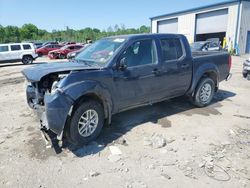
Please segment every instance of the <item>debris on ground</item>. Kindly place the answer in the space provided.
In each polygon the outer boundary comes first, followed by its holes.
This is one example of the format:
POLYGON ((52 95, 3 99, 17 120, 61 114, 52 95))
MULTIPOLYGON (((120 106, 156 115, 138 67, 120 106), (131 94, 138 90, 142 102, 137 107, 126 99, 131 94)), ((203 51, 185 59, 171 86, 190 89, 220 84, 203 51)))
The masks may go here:
POLYGON ((120 149, 118 148, 120 147, 114 146, 109 146, 110 151, 112 155, 121 155, 122 153, 120 149))
POLYGON ((108 160, 111 162, 117 162, 121 160, 121 156, 119 155, 115 155, 111 154, 108 156, 108 160))
POLYGON ((95 177, 100 175, 102 173, 94 171, 90 171, 89 174, 90 177, 95 177))
POLYGON ((112 142, 115 144, 117 144, 127 146, 128 145, 127 140, 123 137, 119 138, 116 140, 112 142))
POLYGON ((144 146, 151 146, 156 149, 158 148, 162 148, 162 147, 166 146, 166 139, 161 135, 155 134, 157 135, 153 135, 152 137, 144 137, 144 146))

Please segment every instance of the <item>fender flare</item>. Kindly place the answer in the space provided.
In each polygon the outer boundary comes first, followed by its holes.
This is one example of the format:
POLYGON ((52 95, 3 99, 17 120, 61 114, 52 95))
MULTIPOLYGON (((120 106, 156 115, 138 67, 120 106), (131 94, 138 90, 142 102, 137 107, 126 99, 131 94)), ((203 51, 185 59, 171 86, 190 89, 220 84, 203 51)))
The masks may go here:
POLYGON ((204 65, 199 67, 195 73, 194 72, 192 84, 190 88, 187 93, 189 95, 193 95, 197 86, 197 85, 202 77, 205 75, 208 75, 208 77, 214 77, 211 79, 214 79, 216 83, 216 88, 218 88, 219 84, 219 80, 220 80, 219 76, 219 72, 218 68, 215 64, 209 63, 208 63, 204 65))
POLYGON ((85 97, 89 97, 94 96, 98 97, 99 101, 102 103, 104 110, 105 118, 108 119, 108 122, 111 123, 111 119, 113 104, 112 98, 110 93, 108 89, 104 86, 99 83, 100 82, 89 80, 85 80, 83 81, 77 82, 68 86, 65 89, 64 87, 65 94, 71 98, 74 101, 73 106, 74 107, 79 100, 84 98, 85 97))

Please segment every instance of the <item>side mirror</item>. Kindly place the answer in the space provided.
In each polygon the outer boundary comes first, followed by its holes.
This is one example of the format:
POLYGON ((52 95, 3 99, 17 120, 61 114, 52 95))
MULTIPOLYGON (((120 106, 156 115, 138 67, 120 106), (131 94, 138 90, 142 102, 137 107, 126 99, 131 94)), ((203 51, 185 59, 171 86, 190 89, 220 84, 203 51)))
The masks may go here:
POLYGON ((126 70, 127 66, 127 59, 125 57, 121 59, 119 63, 119 66, 118 66, 121 71, 122 71, 126 70))

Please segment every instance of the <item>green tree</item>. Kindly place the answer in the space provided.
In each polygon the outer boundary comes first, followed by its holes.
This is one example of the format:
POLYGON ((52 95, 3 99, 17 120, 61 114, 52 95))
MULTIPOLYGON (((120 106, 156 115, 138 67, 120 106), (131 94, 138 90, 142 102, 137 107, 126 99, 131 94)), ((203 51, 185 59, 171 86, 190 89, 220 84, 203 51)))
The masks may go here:
POLYGON ((22 41, 23 40, 33 40, 37 39, 39 29, 38 31, 38 29, 35 25, 31 24, 24 24, 20 29, 20 33, 22 41))
POLYGON ((144 25, 139 28, 140 33, 149 33, 150 31, 150 27, 148 27, 144 25))
POLYGON ((0 42, 3 43, 5 38, 5 30, 3 26, 1 24, 0 27, 0 42))
POLYGON ((5 43, 14 42, 20 42, 20 35, 19 28, 16 26, 7 26, 4 28, 5 32, 5 37, 4 41, 5 43))

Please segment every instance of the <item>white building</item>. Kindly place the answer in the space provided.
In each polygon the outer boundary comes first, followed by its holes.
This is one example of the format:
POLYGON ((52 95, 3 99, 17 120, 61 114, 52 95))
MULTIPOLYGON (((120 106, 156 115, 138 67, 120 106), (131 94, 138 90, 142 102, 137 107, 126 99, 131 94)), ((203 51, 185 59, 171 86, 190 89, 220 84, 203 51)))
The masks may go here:
POLYGON ((209 38, 220 38, 221 43, 225 36, 228 48, 238 48, 240 54, 250 53, 250 0, 230 0, 225 2, 201 7, 183 11, 168 14, 157 16, 151 18, 151 27, 152 33, 177 33, 184 34, 188 39, 190 43, 194 41, 200 41, 205 40, 209 38))

